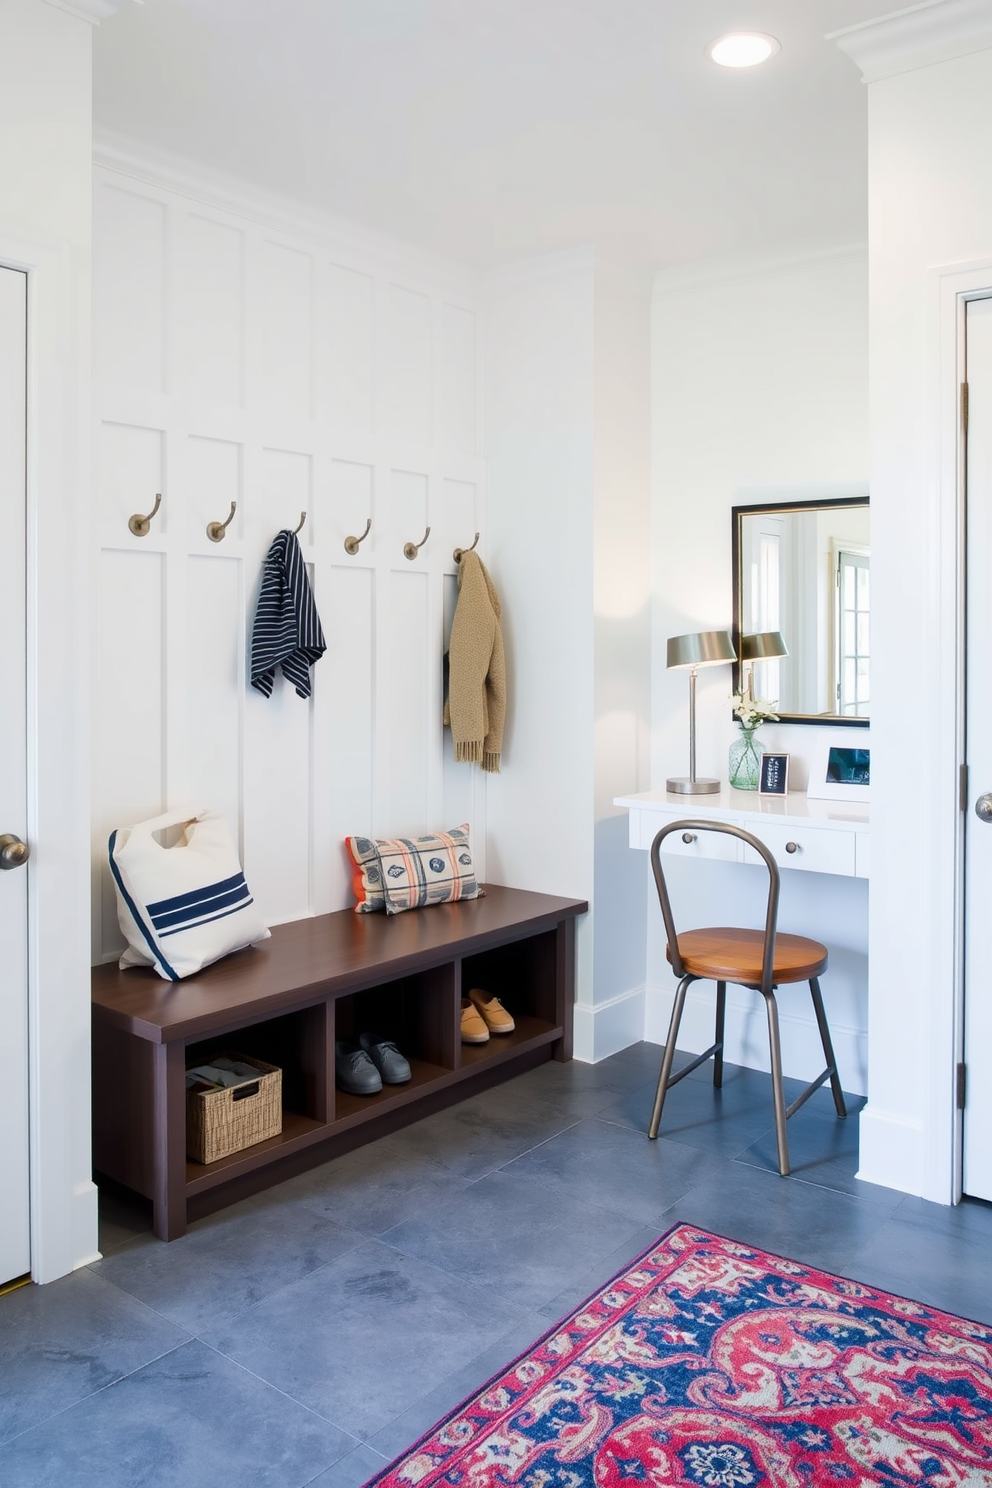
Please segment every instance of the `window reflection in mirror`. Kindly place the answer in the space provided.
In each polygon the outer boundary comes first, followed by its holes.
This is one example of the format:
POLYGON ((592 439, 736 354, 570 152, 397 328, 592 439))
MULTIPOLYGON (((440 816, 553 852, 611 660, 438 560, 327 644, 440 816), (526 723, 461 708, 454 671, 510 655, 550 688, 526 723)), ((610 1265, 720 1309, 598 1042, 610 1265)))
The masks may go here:
POLYGON ((831 719, 867 723, 870 706, 870 550, 868 497, 818 502, 734 508, 734 610, 736 635, 775 630, 782 633, 789 655, 755 662, 751 687, 755 696, 777 703, 777 713, 795 720, 831 719))

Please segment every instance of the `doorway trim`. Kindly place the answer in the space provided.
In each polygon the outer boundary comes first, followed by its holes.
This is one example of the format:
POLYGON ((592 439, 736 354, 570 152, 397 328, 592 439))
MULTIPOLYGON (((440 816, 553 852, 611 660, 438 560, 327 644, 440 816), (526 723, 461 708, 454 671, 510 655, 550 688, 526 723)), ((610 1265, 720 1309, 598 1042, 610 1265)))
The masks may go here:
MULTIPOLYGON (((940 668, 939 714, 941 777, 959 783, 966 753, 965 710, 966 582, 966 446, 960 392, 966 373, 966 307, 969 300, 992 297, 992 259, 986 259, 932 270, 934 319, 931 325, 931 343, 936 348, 927 395, 933 415, 938 577, 937 591, 940 668)), ((929 1071, 927 1141, 924 1155, 928 1192, 947 1196, 944 1201, 957 1204, 962 1196, 963 1152, 963 1112, 957 1107, 957 1065, 964 1059, 965 999, 964 974, 964 790, 958 784, 956 811, 936 814, 934 846, 942 889, 936 937, 952 970, 951 997, 934 999, 927 1031, 932 1052, 929 1071)))
POLYGON ((96 1190, 92 1180, 90 1139, 89 832, 90 555, 88 394, 90 322, 88 257, 67 244, 0 229, 0 263, 28 274, 26 567, 27 761, 27 826, 32 852, 28 891, 29 1178, 32 1280, 50 1281, 98 1257, 96 1190))

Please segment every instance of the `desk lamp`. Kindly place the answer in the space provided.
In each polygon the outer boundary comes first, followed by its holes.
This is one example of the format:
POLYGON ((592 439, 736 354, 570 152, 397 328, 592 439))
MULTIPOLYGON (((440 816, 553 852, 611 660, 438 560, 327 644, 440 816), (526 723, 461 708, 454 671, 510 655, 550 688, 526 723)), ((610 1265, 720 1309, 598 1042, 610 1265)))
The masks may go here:
POLYGON ((670 778, 666 781, 666 791, 680 794, 706 794, 719 792, 720 781, 713 779, 697 779, 695 771, 695 721, 696 675, 699 668, 730 663, 737 659, 729 632, 724 631, 711 631, 669 638, 667 644, 667 669, 689 669, 689 714, 690 732, 688 777, 670 778))

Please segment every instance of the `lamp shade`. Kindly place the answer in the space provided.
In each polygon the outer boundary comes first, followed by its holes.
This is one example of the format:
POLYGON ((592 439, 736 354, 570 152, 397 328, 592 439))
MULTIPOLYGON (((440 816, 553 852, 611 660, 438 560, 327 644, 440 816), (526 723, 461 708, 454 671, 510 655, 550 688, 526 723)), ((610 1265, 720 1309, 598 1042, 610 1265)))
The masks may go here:
POLYGON ((726 631, 710 631, 669 638, 667 644, 667 668, 697 668, 733 662, 737 659, 730 634, 726 631))
POLYGON ((777 631, 741 635, 740 647, 740 661, 753 661, 788 656, 789 652, 781 633, 777 631))

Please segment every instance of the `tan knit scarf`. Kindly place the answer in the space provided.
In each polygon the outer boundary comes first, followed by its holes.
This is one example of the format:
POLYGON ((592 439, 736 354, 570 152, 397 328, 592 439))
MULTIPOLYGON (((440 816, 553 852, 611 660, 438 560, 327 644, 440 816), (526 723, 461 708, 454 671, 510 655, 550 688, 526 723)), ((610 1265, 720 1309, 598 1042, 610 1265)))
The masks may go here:
POLYGON ((466 550, 460 561, 458 577, 459 594, 452 626, 449 650, 449 693, 444 714, 444 723, 451 725, 456 761, 478 762, 486 772, 499 772, 506 707, 507 690, 500 603, 489 574, 477 554, 466 550))

